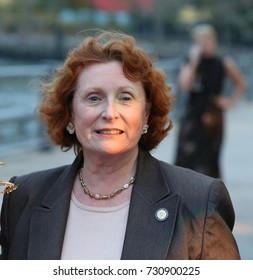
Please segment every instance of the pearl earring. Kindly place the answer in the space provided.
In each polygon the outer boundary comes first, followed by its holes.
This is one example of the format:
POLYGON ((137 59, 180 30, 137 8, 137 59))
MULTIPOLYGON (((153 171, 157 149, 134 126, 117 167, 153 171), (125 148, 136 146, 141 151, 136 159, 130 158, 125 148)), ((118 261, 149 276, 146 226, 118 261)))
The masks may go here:
POLYGON ((74 123, 69 122, 67 126, 66 127, 66 128, 69 133, 70 135, 71 133, 71 135, 75 133, 75 128, 73 124, 74 123))
POLYGON ((149 126, 150 125, 147 124, 143 125, 143 126, 141 134, 146 134, 148 131, 149 126))

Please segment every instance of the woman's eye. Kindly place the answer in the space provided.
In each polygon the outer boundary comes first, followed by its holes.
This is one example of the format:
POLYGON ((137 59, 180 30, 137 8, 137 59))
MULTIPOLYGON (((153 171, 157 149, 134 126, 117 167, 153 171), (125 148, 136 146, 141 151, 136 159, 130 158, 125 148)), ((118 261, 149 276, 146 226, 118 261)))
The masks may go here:
POLYGON ((131 94, 127 93, 124 93, 120 95, 120 100, 124 102, 126 102, 132 100, 132 98, 131 94))
POLYGON ((87 98, 87 99, 89 103, 96 103, 100 101, 102 99, 97 95, 92 95, 87 98))

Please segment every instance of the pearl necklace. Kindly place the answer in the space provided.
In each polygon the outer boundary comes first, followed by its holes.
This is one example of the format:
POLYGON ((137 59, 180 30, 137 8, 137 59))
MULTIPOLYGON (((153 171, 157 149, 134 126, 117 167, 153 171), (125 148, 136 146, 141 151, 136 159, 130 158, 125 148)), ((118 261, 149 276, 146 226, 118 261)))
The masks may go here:
POLYGON ((124 190, 128 189, 134 183, 135 179, 134 177, 131 177, 128 183, 125 184, 120 188, 116 190, 110 194, 106 195, 95 194, 90 191, 87 186, 86 182, 84 182, 84 180, 82 176, 82 172, 83 168, 82 167, 79 171, 79 180, 83 189, 85 194, 89 195, 90 197, 97 200, 108 199, 112 198, 116 195, 120 193, 124 190))

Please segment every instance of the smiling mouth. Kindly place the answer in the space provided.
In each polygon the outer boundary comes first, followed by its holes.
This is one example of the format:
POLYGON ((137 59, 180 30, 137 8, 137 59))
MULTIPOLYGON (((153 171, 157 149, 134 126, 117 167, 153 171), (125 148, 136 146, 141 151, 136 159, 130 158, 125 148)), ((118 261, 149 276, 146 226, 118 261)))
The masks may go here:
POLYGON ((121 130, 114 129, 110 130, 104 129, 106 130, 97 130, 98 135, 99 134, 110 135, 118 135, 123 133, 123 131, 121 130))

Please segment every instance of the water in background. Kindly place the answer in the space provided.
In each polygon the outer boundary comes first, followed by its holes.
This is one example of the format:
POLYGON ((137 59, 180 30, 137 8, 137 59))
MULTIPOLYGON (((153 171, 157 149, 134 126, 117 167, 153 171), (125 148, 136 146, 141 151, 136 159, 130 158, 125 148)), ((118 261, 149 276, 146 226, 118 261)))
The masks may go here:
POLYGON ((53 61, 48 61, 28 62, 0 59, 0 155, 4 153, 9 153, 13 150, 28 147, 36 147, 41 148, 44 140, 43 129, 36 115, 36 111, 35 109, 40 99, 39 85, 41 77, 48 73, 52 69, 53 61))
MULTIPOLYGON (((34 148, 37 149, 45 149, 49 147, 49 141, 46 136, 45 129, 39 121, 36 115, 36 108, 40 99, 40 95, 39 84, 42 77, 48 74, 61 63, 58 61, 39 61, 35 62, 0 59, 0 155, 7 154, 14 152, 18 149, 34 148)), ((159 67, 164 69, 169 75, 169 84, 172 81, 176 81, 177 70, 179 65, 179 59, 170 59, 159 63, 159 67)))
MULTIPOLYGON (((50 148, 50 144, 45 132, 44 128, 39 121, 35 110, 40 98, 39 83, 41 78, 49 73, 58 66, 62 62, 56 61, 24 61, 20 61, 0 58, 0 155, 15 152, 16 149, 28 148, 45 149, 50 148)), ((178 119, 184 110, 184 105, 186 101, 186 95, 178 92, 176 83, 179 68, 182 62, 182 58, 178 57, 172 57, 157 61, 156 66, 164 70, 168 78, 168 83, 172 85, 173 91, 177 98, 177 102, 171 115, 171 118, 178 119)), ((253 83, 251 77, 253 76, 251 64, 253 54, 250 53, 244 54, 243 53, 234 57, 240 68, 245 74, 248 86, 244 99, 248 101, 253 101, 253 83)), ((230 93, 229 84, 224 92, 230 93)))

